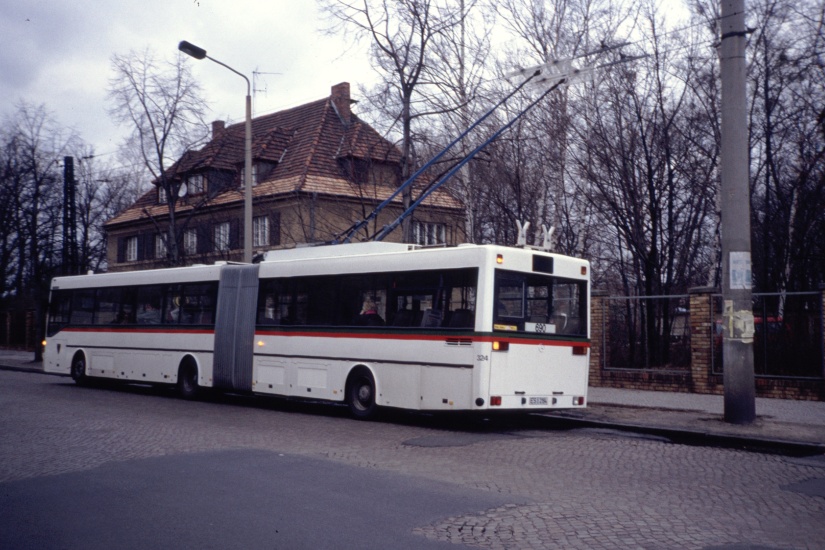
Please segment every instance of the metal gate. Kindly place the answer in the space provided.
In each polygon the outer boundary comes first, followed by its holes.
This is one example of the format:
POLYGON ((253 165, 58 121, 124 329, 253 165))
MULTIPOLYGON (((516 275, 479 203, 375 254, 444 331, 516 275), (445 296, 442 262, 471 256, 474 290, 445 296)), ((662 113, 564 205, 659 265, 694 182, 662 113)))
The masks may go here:
POLYGON ((233 265, 223 267, 221 271, 215 330, 215 346, 213 372, 213 387, 229 390, 251 391, 254 335, 258 287, 258 277, 259 265, 233 265))

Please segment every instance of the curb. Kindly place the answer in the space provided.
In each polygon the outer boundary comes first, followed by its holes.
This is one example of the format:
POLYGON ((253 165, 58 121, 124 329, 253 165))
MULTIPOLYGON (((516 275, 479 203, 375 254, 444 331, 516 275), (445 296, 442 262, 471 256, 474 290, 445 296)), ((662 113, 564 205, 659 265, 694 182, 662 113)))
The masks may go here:
POLYGON ((629 423, 589 420, 551 414, 539 415, 553 421, 554 424, 569 428, 580 428, 585 427, 617 430, 662 437, 677 443, 695 446, 708 446, 773 454, 795 457, 802 457, 825 454, 825 444, 737 435, 733 434, 717 434, 705 431, 679 428, 668 428, 629 423))
POLYGON ((0 371, 20 372, 36 374, 40 374, 54 376, 60 376, 64 377, 70 375, 59 373, 55 373, 45 372, 42 367, 42 365, 35 367, 28 367, 16 365, 4 365, 0 364, 0 371))

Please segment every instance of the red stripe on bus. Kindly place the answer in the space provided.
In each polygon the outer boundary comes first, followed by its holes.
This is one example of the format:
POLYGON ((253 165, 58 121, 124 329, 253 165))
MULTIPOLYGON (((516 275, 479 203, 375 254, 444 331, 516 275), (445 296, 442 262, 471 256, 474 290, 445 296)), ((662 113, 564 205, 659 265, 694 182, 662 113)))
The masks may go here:
POLYGON ((197 329, 173 328, 164 326, 152 329, 144 328, 135 328, 103 327, 99 328, 81 327, 72 327, 63 329, 61 332, 105 333, 127 333, 164 334, 213 334, 215 329, 197 329))
POLYGON ((255 336, 278 336, 324 338, 342 338, 415 341, 443 341, 447 340, 467 342, 469 343, 480 342, 490 343, 494 341, 506 341, 514 344, 564 346, 582 347, 589 348, 591 343, 566 340, 524 338, 508 337, 504 338, 492 336, 469 336, 445 334, 414 334, 406 333, 402 334, 392 333, 361 333, 339 332, 287 331, 257 331, 255 336))
MULTIPOLYGON (((477 342, 491 343, 495 341, 526 345, 537 345, 590 348, 590 342, 549 339, 521 338, 514 336, 501 337, 493 336, 471 336, 444 334, 382 333, 323 332, 307 331, 256 331, 255 336, 273 336, 327 338, 339 338, 385 340, 420 341, 458 341, 470 343, 477 342)), ((62 330, 66 332, 100 333, 181 334, 214 334, 214 329, 175 328, 169 327, 158 328, 106 327, 97 328, 84 327, 72 327, 62 330)))

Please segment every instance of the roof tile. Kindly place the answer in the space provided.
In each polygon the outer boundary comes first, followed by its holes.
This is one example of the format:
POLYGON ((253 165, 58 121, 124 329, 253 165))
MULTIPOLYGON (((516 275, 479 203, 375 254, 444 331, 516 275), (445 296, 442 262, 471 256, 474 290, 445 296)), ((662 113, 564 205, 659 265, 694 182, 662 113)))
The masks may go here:
MULTIPOLYGON (((347 125, 341 120, 333 106, 331 98, 325 98, 289 109, 257 117, 252 120, 253 148, 253 159, 277 163, 265 182, 260 183, 253 188, 253 197, 268 196, 299 192, 315 193, 352 198, 370 198, 382 201, 395 189, 389 185, 358 184, 346 179, 340 163, 340 159, 351 158, 398 165, 402 157, 396 146, 379 135, 373 128, 353 115, 347 125)), ((193 171, 212 169, 239 172, 244 162, 245 122, 228 125, 200 150, 186 152, 166 173, 167 177, 177 178, 193 171)), ((157 193, 154 188, 141 197, 129 208, 108 221, 106 225, 111 226, 163 215, 168 211, 168 205, 157 204, 157 193)), ((445 191, 437 191, 424 201, 424 205, 455 209, 461 208, 460 202, 445 191)), ((240 189, 230 189, 209 200, 210 207, 244 200, 240 189)), ((177 211, 184 211, 194 207, 187 200, 176 205, 177 211)))

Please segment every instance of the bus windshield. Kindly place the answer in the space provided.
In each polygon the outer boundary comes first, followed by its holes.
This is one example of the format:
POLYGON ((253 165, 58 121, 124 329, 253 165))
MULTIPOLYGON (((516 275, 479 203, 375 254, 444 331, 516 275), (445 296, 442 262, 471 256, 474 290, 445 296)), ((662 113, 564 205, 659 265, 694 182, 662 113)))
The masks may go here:
POLYGON ((579 337, 587 337, 586 306, 587 282, 539 274, 530 274, 497 270, 495 278, 495 297, 494 330, 567 335, 579 337))

